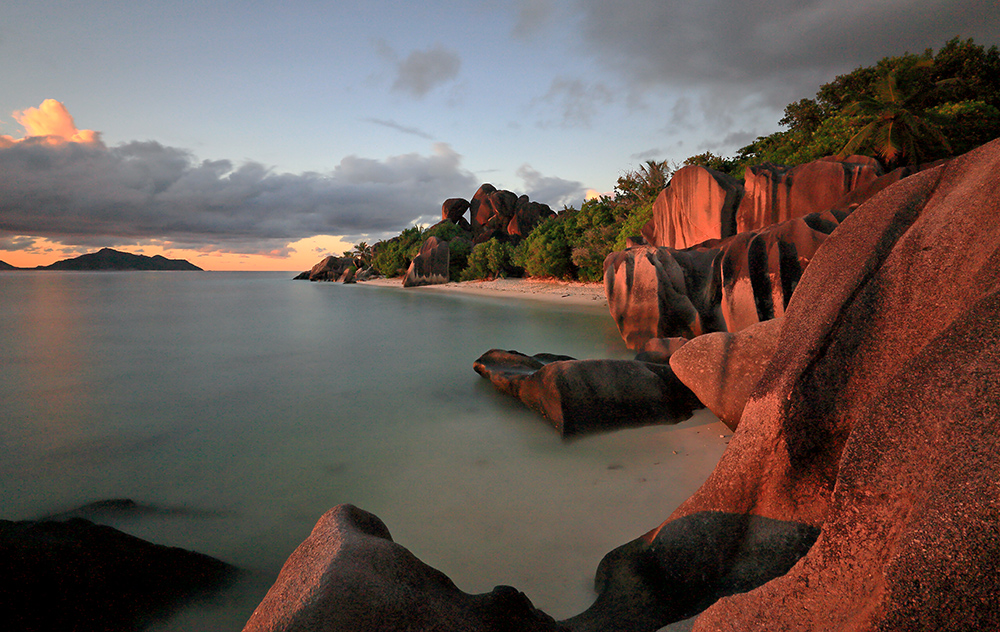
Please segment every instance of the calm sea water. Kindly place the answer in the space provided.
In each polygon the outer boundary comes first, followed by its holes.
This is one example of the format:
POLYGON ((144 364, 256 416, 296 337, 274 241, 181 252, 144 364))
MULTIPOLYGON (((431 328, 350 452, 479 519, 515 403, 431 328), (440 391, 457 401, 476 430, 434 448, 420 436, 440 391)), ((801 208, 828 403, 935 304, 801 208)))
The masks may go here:
POLYGON ((484 592, 499 584, 515 585, 553 616, 566 617, 583 609, 593 597, 590 585, 597 563, 606 552, 655 526, 707 475, 725 445, 725 427, 705 414, 679 426, 641 428, 565 442, 538 416, 494 390, 472 370, 472 362, 490 347, 565 354, 581 358, 630 357, 605 309, 564 308, 538 303, 368 286, 292 282, 288 273, 0 273, 0 417, 0 519, 35 519, 103 499, 130 498, 157 511, 91 517, 151 541, 200 551, 253 571, 245 583, 164 623, 161 630, 240 630, 287 557, 329 507, 349 501, 382 517, 396 540, 470 592, 484 592))

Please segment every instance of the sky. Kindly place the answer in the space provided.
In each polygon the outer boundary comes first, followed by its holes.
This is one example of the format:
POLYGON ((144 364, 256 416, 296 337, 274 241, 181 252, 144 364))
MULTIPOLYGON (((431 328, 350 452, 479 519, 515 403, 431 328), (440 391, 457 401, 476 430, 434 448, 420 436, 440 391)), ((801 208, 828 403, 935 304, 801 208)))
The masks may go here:
POLYGON ((706 150, 726 156, 759 136, 778 131, 784 105, 814 95, 822 83, 888 55, 936 49, 955 36, 988 46, 1000 43, 1000 13, 996 0, 476 0, 407 2, 156 0, 6 0, 0 34, 0 261, 29 268, 106 247, 184 259, 210 270, 306 270, 328 253, 339 255, 361 241, 375 243, 413 225, 439 222, 441 202, 454 196, 469 199, 485 181, 559 209, 580 204, 588 194, 611 193, 619 176, 650 160, 681 161, 706 150))

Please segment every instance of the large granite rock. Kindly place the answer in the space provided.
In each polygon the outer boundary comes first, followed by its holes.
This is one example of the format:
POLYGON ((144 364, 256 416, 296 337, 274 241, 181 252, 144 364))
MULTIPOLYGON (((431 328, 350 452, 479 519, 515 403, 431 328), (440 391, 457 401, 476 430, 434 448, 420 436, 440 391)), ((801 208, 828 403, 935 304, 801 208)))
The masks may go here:
POLYGON ((464 216, 470 207, 470 202, 462 198, 449 198, 442 203, 442 210, 441 214, 442 220, 447 220, 456 224, 465 219, 464 216))
POLYGON ((725 331, 736 332, 756 323, 782 316, 803 272, 828 235, 839 225, 840 216, 826 212, 780 222, 759 231, 743 232, 721 244, 716 279, 721 289, 719 296, 721 313, 725 323, 725 331))
POLYGON ((661 191, 654 202, 652 219, 643 230, 643 236, 649 245, 679 249, 687 248, 712 239, 722 239, 736 234, 736 212, 744 193, 742 183, 726 174, 700 166, 690 165, 677 170, 671 178, 669 186, 661 191))
POLYGON ((403 280, 403 287, 412 287, 447 283, 449 279, 450 247, 447 242, 437 237, 431 236, 423 243, 418 254, 412 260, 403 280))
POLYGON ((492 185, 488 183, 483 183, 474 195, 470 203, 471 223, 474 235, 478 238, 483 233, 503 230, 514 216, 518 196, 510 191, 498 190, 492 185))
POLYGON ((718 250, 693 248, 685 251, 649 246, 637 246, 627 250, 611 253, 604 261, 604 284, 610 312, 628 348, 639 350, 649 339, 675 337, 690 338, 711 331, 717 331, 723 327, 716 286, 712 284, 713 266, 718 250))
POLYGON ((150 543, 107 526, 97 525, 80 517, 62 521, 0 521, 0 620, 5 630, 24 632, 59 630, 94 632, 139 630, 196 597, 221 588, 237 574, 237 569, 211 557, 190 551, 150 543))
POLYGON ((525 595, 510 587, 500 586, 487 594, 471 595, 460 591, 447 576, 417 559, 411 552, 393 541, 387 528, 376 516, 350 505, 339 505, 322 516, 309 536, 289 557, 275 582, 244 628, 244 632, 468 632, 557 632, 564 629, 534 607, 525 595))
POLYGON ((853 190, 867 186, 882 175, 881 168, 873 158, 852 155, 842 162, 830 157, 789 168, 770 164, 751 167, 746 170, 744 180, 745 193, 739 205, 736 216, 736 232, 757 230, 779 222, 830 209, 853 190))
POLYGON ((506 231, 508 235, 522 238, 527 236, 535 226, 543 220, 556 215, 548 205, 532 201, 525 195, 518 197, 515 205, 514 214, 506 226, 506 231))
POLYGON ((747 401, 774 353, 783 319, 779 318, 757 323, 737 333, 717 332, 699 336, 676 349, 669 357, 669 363, 674 373, 699 399, 710 410, 731 429, 736 429, 747 401))
POLYGON ((474 370, 493 384, 500 391, 515 397, 543 415, 564 436, 658 423, 676 423, 690 417, 693 411, 702 407, 696 397, 674 376, 668 365, 626 360, 576 360, 570 357, 545 354, 530 356, 517 352, 492 349, 474 362, 474 370))
MULTIPOLYGON (((349 270, 354 267, 354 259, 351 257, 343 257, 327 256, 308 271, 302 273, 296 276, 294 280, 325 281, 345 281, 349 270)), ((353 273, 350 278, 353 280, 353 273)))
POLYGON ((599 598, 594 607, 566 624, 576 630, 652 630, 708 607, 693 625, 696 632, 723 630, 979 630, 1000 628, 1000 575, 995 571, 1000 560, 1000 451, 996 442, 1000 418, 1000 140, 943 165, 906 178, 861 205, 826 241, 806 270, 788 306, 772 359, 749 397, 733 439, 709 480, 659 527, 607 556, 599 569, 599 598))

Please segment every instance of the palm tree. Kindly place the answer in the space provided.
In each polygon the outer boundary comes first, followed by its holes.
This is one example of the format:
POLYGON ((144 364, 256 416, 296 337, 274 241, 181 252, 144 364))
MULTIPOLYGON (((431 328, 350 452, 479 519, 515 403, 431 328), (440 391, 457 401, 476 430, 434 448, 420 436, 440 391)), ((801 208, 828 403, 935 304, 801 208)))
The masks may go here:
POLYGON ((368 245, 364 240, 354 246, 354 250, 351 251, 357 260, 360 260, 362 267, 370 267, 373 253, 372 246, 368 245))
MULTIPOLYGON (((908 92, 902 89, 898 82, 895 68, 873 84, 874 95, 868 95, 846 107, 843 111, 847 116, 858 116, 868 121, 847 143, 837 155, 839 159, 856 153, 868 144, 888 168, 903 164, 914 164, 919 162, 924 148, 936 142, 944 147, 946 151, 951 151, 948 140, 926 111, 920 105, 926 95, 924 90, 919 89, 908 92)), ((932 66, 932 60, 924 60, 917 63, 914 68, 932 66)), ((938 82, 935 87, 945 82, 938 82)))

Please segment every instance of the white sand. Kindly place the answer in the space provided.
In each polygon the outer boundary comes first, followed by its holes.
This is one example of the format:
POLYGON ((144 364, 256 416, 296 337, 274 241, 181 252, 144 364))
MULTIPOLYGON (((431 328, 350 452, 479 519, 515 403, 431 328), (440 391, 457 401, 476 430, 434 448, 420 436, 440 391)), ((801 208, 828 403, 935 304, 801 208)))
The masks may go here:
MULTIPOLYGON (((409 288, 410 291, 457 292, 489 296, 507 296, 570 305, 582 305, 608 307, 603 283, 592 283, 530 278, 503 278, 490 281, 467 281, 409 288)), ((401 287, 402 282, 401 278, 384 279, 380 278, 362 282, 367 284, 394 287, 401 287)))

